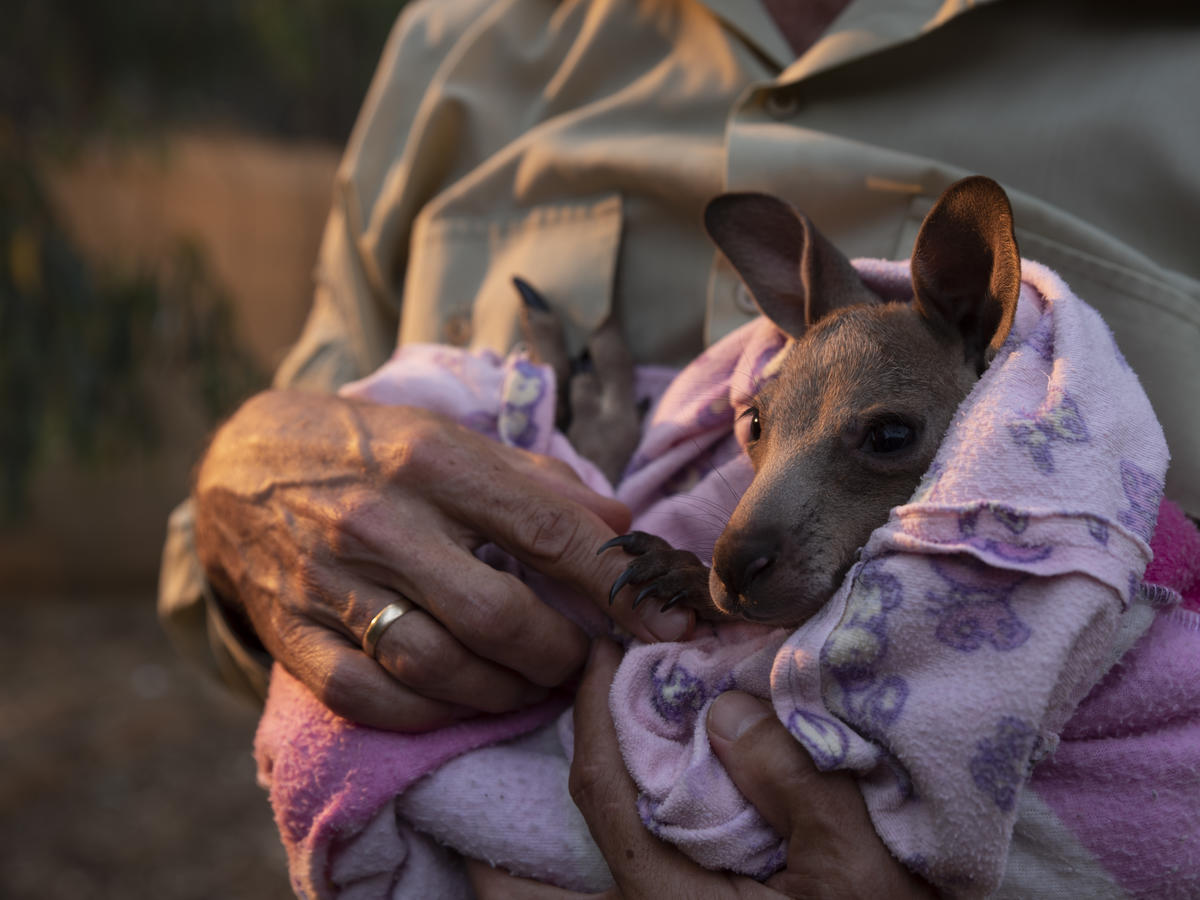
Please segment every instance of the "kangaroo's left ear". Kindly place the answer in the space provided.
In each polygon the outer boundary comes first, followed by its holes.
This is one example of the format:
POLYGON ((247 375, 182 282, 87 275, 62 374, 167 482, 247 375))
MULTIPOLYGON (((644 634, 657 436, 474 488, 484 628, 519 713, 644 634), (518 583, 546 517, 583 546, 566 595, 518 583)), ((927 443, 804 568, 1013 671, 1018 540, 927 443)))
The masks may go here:
POLYGON ((949 327, 962 337, 966 359, 980 374, 1011 331, 1020 290, 1020 257, 1013 229, 1012 211, 1007 195, 997 183, 983 176, 973 176, 950 185, 927 215, 916 240, 911 263, 916 310, 934 325, 949 327))
POLYGON ((792 338, 799 338, 809 327, 838 308, 858 304, 876 304, 883 302, 863 283, 850 261, 814 227, 811 221, 790 204, 778 198, 760 193, 727 193, 714 198, 705 209, 705 226, 714 242, 732 264, 764 314, 792 338))

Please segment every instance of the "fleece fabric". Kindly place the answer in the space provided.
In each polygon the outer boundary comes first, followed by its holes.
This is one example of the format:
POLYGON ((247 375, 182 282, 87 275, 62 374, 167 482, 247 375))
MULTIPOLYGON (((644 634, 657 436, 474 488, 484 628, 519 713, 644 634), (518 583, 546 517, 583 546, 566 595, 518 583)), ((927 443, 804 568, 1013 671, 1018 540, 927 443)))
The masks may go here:
MULTIPOLYGON (((1193 526, 1168 504, 1156 536, 1167 452, 1149 404, 1100 318, 1045 268, 1027 262, 1014 332, 956 417, 917 494, 874 533, 839 591, 818 615, 790 634, 741 623, 701 630, 693 642, 632 647, 613 684, 612 709, 646 826, 704 864, 764 877, 784 863, 782 843, 740 796, 708 748, 703 719, 714 696, 734 686, 772 700, 780 719, 822 768, 855 771, 877 831, 898 858, 950 895, 983 896, 1033 877, 1040 885, 1085 872, 1114 895, 1170 896, 1174 885, 1198 884, 1200 859, 1195 851, 1200 790, 1200 640, 1194 611, 1178 606, 1181 594, 1196 602, 1198 541, 1193 526), (1162 547, 1155 589, 1143 581, 1153 538, 1162 547)), ((386 842, 373 832, 395 812, 461 852, 575 888, 598 890, 608 879, 566 798, 565 765, 537 765, 536 751, 519 743, 484 751, 475 749, 531 731, 556 715, 553 704, 424 736, 386 735, 336 720, 288 675, 277 670, 257 742, 261 778, 270 790, 299 896, 330 896, 370 884, 387 886, 381 896, 443 895, 429 866, 416 882, 388 827, 386 842)), ((614 494, 634 511, 634 525, 706 557, 752 473, 735 427, 739 401, 776 372, 786 345, 770 323, 758 319, 714 346, 668 383, 662 370, 642 370, 638 389, 655 401, 641 444, 616 490, 553 429, 553 375, 518 355, 505 360, 437 347, 408 347, 350 392, 373 400, 432 407, 504 442, 564 458, 593 488, 614 494)), ((864 280, 887 300, 908 296, 906 263, 858 262, 864 280)), ((542 595, 595 634, 607 627, 596 611, 529 574, 542 595)))

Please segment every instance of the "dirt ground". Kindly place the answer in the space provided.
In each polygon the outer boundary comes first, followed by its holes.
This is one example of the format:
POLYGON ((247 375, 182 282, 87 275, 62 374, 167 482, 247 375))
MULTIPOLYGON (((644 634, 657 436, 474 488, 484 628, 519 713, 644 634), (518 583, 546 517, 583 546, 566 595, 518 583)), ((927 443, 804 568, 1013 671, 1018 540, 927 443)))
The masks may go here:
POLYGON ((292 896, 287 884, 284 854, 273 826, 265 794, 255 783, 251 749, 256 710, 225 694, 176 657, 154 619, 151 588, 136 596, 94 597, 79 595, 0 597, 0 897, 43 900, 241 898, 268 900, 292 896))

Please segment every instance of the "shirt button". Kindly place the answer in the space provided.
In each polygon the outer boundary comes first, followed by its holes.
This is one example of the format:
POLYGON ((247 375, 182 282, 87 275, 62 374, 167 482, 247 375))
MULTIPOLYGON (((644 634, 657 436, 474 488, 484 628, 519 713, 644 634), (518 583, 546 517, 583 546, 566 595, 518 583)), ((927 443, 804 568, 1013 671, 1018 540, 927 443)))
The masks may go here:
POLYGON ((445 341, 453 346, 462 347, 468 344, 471 338, 472 330, 470 318, 462 314, 455 314, 448 317, 443 324, 443 336, 445 341))
POLYGON ((767 93, 764 102, 764 108, 768 115, 777 120, 787 119, 795 115, 800 108, 800 99, 797 91, 790 89, 776 89, 767 93))
POLYGON ((760 311, 752 295, 743 283, 739 283, 735 292, 734 299, 735 305, 740 311, 749 315, 758 315, 760 311))

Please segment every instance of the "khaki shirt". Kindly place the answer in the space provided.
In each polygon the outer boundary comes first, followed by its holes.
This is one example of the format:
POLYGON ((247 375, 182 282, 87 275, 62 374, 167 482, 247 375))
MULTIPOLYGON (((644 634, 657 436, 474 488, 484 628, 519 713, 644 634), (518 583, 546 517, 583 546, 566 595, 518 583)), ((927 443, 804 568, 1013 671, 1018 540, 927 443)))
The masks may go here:
MULTIPOLYGON (((1193 514, 1200 514, 1200 163, 1200 29, 1147 3, 1114 12, 1084 3, 1019 0, 855 0, 798 60, 764 8, 752 0, 438 0, 410 4, 393 31, 342 162, 317 271, 314 305, 302 336, 277 374, 276 385, 328 390, 373 371, 400 342, 435 341, 505 352, 518 338, 514 274, 528 279, 562 312, 572 352, 610 312, 617 314, 636 360, 680 365, 758 312, 702 232, 704 203, 723 190, 765 190, 789 199, 850 256, 906 258, 925 212, 948 184, 971 173, 1000 180, 1011 196, 1022 255, 1049 265, 1104 315, 1159 413, 1174 457, 1166 492, 1193 514)), ((262 666, 232 642, 213 604, 201 615, 203 579, 191 549, 187 507, 177 511, 165 555, 159 610, 195 643, 201 623, 221 668, 246 672, 261 690, 262 666)))

